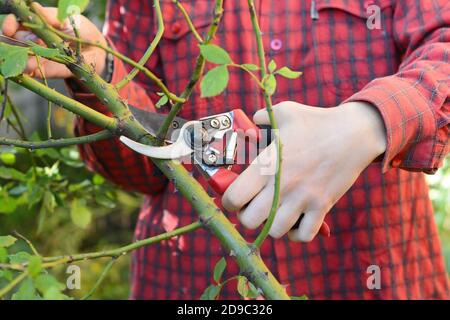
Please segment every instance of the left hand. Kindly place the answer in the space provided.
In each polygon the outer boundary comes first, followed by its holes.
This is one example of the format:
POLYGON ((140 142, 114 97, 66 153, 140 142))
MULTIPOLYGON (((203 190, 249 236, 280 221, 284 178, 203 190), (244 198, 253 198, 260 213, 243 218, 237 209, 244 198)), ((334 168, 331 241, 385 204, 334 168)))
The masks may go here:
MULTIPOLYGON (((280 187, 280 205, 270 232, 271 237, 278 238, 289 232, 290 240, 307 242, 312 240, 318 232, 327 213, 351 186, 363 170, 377 157, 385 151, 386 145, 385 129, 381 116, 374 106, 363 102, 351 102, 332 108, 318 108, 287 101, 274 106, 273 111, 279 127, 280 140, 283 146, 282 155, 282 171, 280 187), (305 214, 298 229, 289 231, 300 217, 301 213, 305 214)), ((247 228, 254 229, 261 225, 268 217, 274 192, 274 174, 268 175, 263 174, 268 163, 276 163, 276 148, 273 142, 252 163, 227 190, 222 199, 223 206, 230 211, 241 211, 239 217, 242 224, 247 228)), ((257 112, 254 116, 254 122, 259 125, 270 124, 266 109, 257 112)))

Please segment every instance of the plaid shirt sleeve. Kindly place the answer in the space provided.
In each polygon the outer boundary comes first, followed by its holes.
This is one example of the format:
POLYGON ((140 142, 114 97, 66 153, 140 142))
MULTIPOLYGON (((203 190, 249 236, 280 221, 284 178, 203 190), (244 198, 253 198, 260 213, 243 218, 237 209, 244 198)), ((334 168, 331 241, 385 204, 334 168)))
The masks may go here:
MULTIPOLYGON (((160 192, 167 185, 167 180, 148 158, 137 153, 126 147, 116 138, 110 139, 80 146, 81 155, 89 168, 101 174, 115 183, 131 191, 136 191, 146 194, 154 194, 160 192)), ((142 50, 137 50, 132 44, 135 33, 129 33, 127 28, 133 27, 133 30, 151 30, 148 25, 125 26, 120 12, 122 5, 131 6, 139 3, 130 1, 126 4, 120 3, 124 1, 109 1, 108 6, 108 13, 105 31, 106 37, 115 45, 115 49, 129 56, 135 60, 139 60, 135 53, 142 54, 142 50)), ((132 105, 154 112, 155 108, 150 97, 146 94, 146 90, 154 92, 159 91, 155 88, 151 88, 140 85, 138 81, 133 81, 120 90, 120 95, 132 105)), ((104 105, 92 93, 84 93, 80 90, 74 89, 74 86, 69 84, 69 90, 75 99, 107 115, 111 115, 104 105)), ((75 125, 75 135, 82 135, 90 134, 99 131, 98 127, 79 117, 75 125)), ((114 70, 111 83, 117 83, 127 75, 129 70, 119 59, 114 58, 114 70)), ((151 69, 156 68, 158 58, 155 53, 146 66, 151 69)), ((135 23, 145 24, 150 20, 141 20, 135 23)), ((146 41, 140 41, 140 46, 146 46, 146 41)), ((151 35, 146 38, 151 41, 151 35)))
POLYGON ((402 62, 396 74, 373 80, 359 92, 345 101, 366 101, 377 107, 383 118, 387 133, 387 148, 382 162, 383 172, 387 171, 390 167, 397 167, 409 170, 433 173, 441 166, 445 157, 449 150, 450 120, 450 2, 446 0, 431 1, 427 0, 409 1, 404 0, 396 3, 393 21, 394 36, 396 44, 403 53, 402 62))

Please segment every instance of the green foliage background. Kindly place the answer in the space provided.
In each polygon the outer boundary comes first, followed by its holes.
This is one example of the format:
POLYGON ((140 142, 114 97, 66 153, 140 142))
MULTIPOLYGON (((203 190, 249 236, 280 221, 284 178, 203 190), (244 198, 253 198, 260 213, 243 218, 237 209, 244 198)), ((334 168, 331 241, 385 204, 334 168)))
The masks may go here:
MULTIPOLYGON (((69 253, 86 252, 117 247, 131 242, 133 238, 133 231, 142 197, 138 195, 125 192, 116 188, 99 176, 91 173, 86 170, 75 147, 56 150, 38 150, 33 152, 5 147, 0 147, 0 235, 10 234, 14 230, 30 238, 41 255, 51 256, 69 253)), ((436 213, 436 219, 440 232, 448 270, 450 269, 450 165, 448 160, 445 166, 436 175, 428 177, 431 189, 430 193, 436 213)), ((129 293, 129 256, 123 256, 115 264, 92 298, 97 299, 126 299, 129 293)), ((66 290, 65 294, 78 299, 88 292, 100 275, 108 259, 100 259, 76 263, 81 269, 81 290, 66 290)), ((59 136, 71 136, 73 117, 65 111, 57 110, 54 114, 54 128, 59 136)), ((105 0, 91 2, 86 14, 101 24, 104 18, 105 0)), ((37 139, 45 136, 43 126, 30 120, 26 125, 36 127, 38 131, 28 138, 37 139)), ((9 253, 30 250, 25 241, 21 240, 8 249, 9 253)), ((63 284, 67 277, 65 273, 66 267, 59 267, 52 272, 63 284)), ((56 6, 57 0, 41 1, 45 5, 56 6)), ((6 282, 5 277, 0 274, 0 289, 6 282)), ((5 125, 4 120, 0 127, 5 125)), ((21 110, 27 109, 19 106, 21 110)))

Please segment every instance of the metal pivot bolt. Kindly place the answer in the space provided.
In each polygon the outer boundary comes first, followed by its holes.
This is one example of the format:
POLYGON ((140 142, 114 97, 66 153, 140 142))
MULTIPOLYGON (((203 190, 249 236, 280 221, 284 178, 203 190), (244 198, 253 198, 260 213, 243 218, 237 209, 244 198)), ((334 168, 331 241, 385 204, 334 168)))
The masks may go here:
POLYGON ((219 120, 215 118, 216 119, 212 119, 210 123, 211 127, 217 129, 220 127, 220 122, 219 120))
POLYGON ((207 157, 207 161, 208 159, 209 164, 213 164, 216 163, 217 159, 217 156, 213 153, 209 154, 207 157))
POLYGON ((224 117, 222 120, 222 125, 225 127, 229 127, 230 125, 230 119, 228 117, 224 117))

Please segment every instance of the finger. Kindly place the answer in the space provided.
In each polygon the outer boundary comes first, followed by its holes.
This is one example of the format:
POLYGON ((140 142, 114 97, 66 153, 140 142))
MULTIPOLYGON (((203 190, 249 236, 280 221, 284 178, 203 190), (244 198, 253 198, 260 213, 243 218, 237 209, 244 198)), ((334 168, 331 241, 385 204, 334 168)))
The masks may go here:
POLYGON ((33 9, 49 24, 53 27, 60 29, 64 25, 58 20, 57 15, 57 8, 51 7, 44 7, 38 3, 33 1, 32 5, 33 9))
POLYGON ((43 78, 42 74, 43 72, 47 79, 62 79, 69 78, 72 74, 68 68, 64 65, 45 59, 41 58, 40 62, 41 66, 41 70, 39 70, 37 62, 35 57, 31 57, 28 61, 27 66, 24 72, 33 77, 39 78, 43 78))
POLYGON ((12 37, 16 33, 19 28, 19 24, 14 14, 9 14, 5 17, 2 28, 2 32, 5 36, 12 37))
MULTIPOLYGON (((255 124, 260 125, 270 125, 270 120, 269 115, 266 109, 264 108, 265 109, 261 109, 255 113, 253 119, 255 124)), ((284 113, 286 106, 286 102, 282 102, 280 103, 272 106, 273 113, 277 121, 279 121, 283 119, 285 113, 284 113)))
POLYGON ((280 238, 287 233, 288 233, 298 220, 302 211, 303 206, 298 204, 297 201, 286 201, 288 202, 283 202, 278 210, 273 223, 269 232, 269 235, 275 238, 280 238))
POLYGON ((18 40, 24 42, 31 41, 36 42, 38 41, 38 37, 33 33, 30 31, 22 31, 22 30, 16 32, 13 37, 18 40))
POLYGON ((261 109, 254 114, 253 119, 254 123, 258 125, 270 125, 270 121, 268 113, 266 109, 261 109))
POLYGON ((238 177, 225 192, 222 198, 222 203, 225 209, 229 211, 238 211, 253 199, 263 188, 267 183, 269 179, 273 174, 273 170, 271 170, 275 161, 276 155, 273 154, 277 152, 272 145, 262 151, 255 160, 253 160, 249 167, 241 173, 238 177))
POLYGON ((249 204, 240 214, 239 217, 240 222, 247 228, 251 229, 255 229, 261 225, 267 219, 269 215, 273 197, 274 189, 272 184, 263 189, 249 204))
POLYGON ((311 212, 306 212, 300 223, 299 228, 293 230, 288 233, 290 240, 297 242, 308 242, 312 241, 317 234, 324 220, 326 213, 321 211, 309 211, 311 212))

